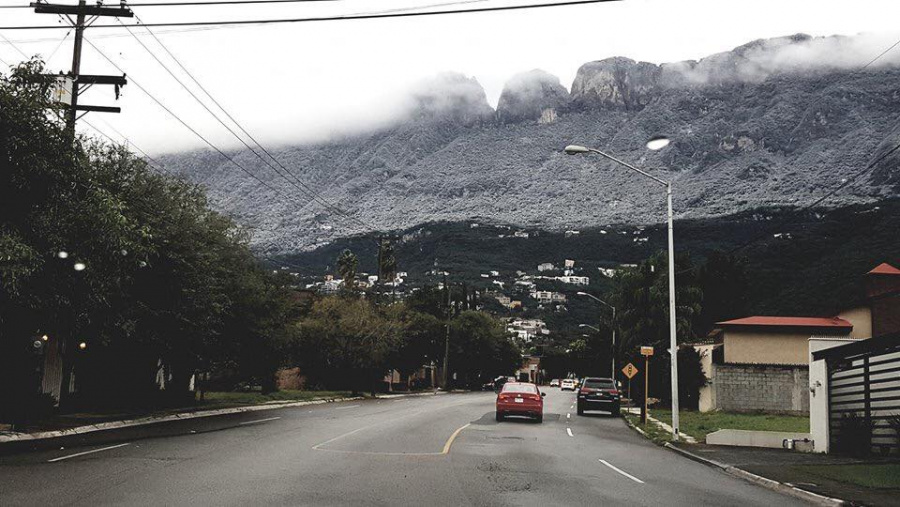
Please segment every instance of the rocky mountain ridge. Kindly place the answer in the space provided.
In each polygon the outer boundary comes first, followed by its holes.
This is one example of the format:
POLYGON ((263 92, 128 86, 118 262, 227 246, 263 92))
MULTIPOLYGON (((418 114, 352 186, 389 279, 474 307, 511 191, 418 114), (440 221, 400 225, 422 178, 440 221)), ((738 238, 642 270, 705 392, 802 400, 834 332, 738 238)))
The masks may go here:
MULTIPOLYGON (((555 76, 536 70, 517 75, 506 86, 494 111, 476 80, 454 73, 441 74, 412 92, 408 110, 392 126, 367 135, 271 151, 297 178, 355 219, 318 203, 288 184, 249 152, 236 153, 236 160, 290 197, 276 195, 210 152, 197 152, 164 157, 166 166, 208 187, 212 202, 250 228, 255 246, 271 254, 307 249, 372 228, 387 231, 436 220, 501 222, 554 230, 618 223, 653 223, 663 220, 664 195, 642 178, 598 158, 563 156, 561 148, 570 142, 598 147, 673 181, 678 217, 709 217, 761 206, 801 204, 814 200, 864 169, 871 161, 900 142, 896 127, 900 112, 900 71, 891 59, 860 71, 839 57, 813 65, 796 56, 824 50, 839 55, 848 38, 812 38, 800 35, 754 42, 698 61, 659 65, 615 57, 582 65, 568 93, 555 76), (671 136, 673 144, 659 153, 644 150, 644 140, 657 133, 671 136)), ((894 153, 824 204, 833 206, 883 198, 900 192, 900 158, 894 153)))

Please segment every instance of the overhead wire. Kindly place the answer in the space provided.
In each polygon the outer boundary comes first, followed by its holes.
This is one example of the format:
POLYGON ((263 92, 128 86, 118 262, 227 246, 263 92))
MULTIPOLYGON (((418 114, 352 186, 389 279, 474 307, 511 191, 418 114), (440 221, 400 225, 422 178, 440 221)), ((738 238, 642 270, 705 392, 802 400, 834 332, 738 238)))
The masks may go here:
POLYGON ((182 81, 172 72, 164 62, 129 29, 129 31, 138 42, 175 81, 183 88, 219 123, 247 149, 274 172, 307 197, 321 204, 333 213, 344 217, 372 231, 376 231, 377 229, 326 200, 314 190, 307 185, 282 164, 251 135, 206 89, 167 47, 148 28, 147 30, 170 57, 178 66, 230 121, 279 167, 274 166, 269 160, 262 156, 259 151, 250 145, 213 111, 182 81))
MULTIPOLYGON (((168 7, 191 6, 211 6, 232 5, 255 4, 303 3, 330 2, 336 2, 342 0, 214 0, 209 2, 199 1, 175 2, 127 2, 126 7, 168 7)), ((0 9, 25 9, 32 8, 32 5, 3 5, 0 9)))
MULTIPOLYGON (((302 23, 403 18, 423 17, 494 12, 504 12, 531 9, 553 8, 615 2, 623 0, 568 0, 570 1, 489 7, 483 7, 468 9, 444 9, 446 10, 363 14, 351 15, 337 15, 316 17, 294 18, 283 18, 248 20, 193 21, 179 22, 164 22, 120 25, 116 24, 96 24, 91 27, 95 29, 99 28, 146 27, 178 27, 219 26, 256 25, 302 23)), ((60 29, 66 27, 53 25, 34 25, 32 26, 0 26, 0 30, 41 30, 60 29)))

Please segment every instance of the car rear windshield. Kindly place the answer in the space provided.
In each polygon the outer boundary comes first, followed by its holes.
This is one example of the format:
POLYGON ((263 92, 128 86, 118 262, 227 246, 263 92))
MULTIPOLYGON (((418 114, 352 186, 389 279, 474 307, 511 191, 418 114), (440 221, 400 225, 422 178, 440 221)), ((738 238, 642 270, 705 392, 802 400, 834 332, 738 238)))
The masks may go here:
POLYGON ((503 392, 524 393, 536 393, 536 387, 531 384, 514 384, 506 383, 503 388, 503 392))
POLYGON ((612 380, 606 379, 587 379, 582 387, 588 388, 599 389, 615 389, 615 386, 612 380))

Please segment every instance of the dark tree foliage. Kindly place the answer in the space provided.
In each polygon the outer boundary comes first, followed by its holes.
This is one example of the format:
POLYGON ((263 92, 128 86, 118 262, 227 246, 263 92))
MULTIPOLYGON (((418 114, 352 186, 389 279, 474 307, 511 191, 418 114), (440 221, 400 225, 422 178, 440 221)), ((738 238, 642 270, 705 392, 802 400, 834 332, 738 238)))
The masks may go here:
POLYGON ((80 136, 73 140, 50 108, 48 85, 41 77, 43 66, 35 60, 0 78, 0 384, 0 419, 20 420, 37 414, 35 396, 40 390, 40 373, 50 349, 61 351, 63 386, 73 381, 77 392, 69 398, 64 388, 61 400, 63 407, 181 402, 193 395, 186 390, 192 374, 225 368, 269 383, 278 360, 274 347, 284 327, 283 285, 263 272, 251 254, 244 234, 228 219, 212 211, 201 188, 181 180, 153 173, 145 163, 121 147, 102 144, 80 136), (155 382, 158 365, 163 365, 166 378, 172 377, 165 391, 159 391, 155 382), (41 347, 33 344, 42 334, 49 338, 41 347))
POLYGON ((748 280, 746 268, 746 261, 720 251, 714 251, 708 257, 700 269, 698 278, 703 295, 703 303, 698 330, 698 334, 702 335, 707 333, 715 327, 716 322, 747 316, 748 306, 748 280))

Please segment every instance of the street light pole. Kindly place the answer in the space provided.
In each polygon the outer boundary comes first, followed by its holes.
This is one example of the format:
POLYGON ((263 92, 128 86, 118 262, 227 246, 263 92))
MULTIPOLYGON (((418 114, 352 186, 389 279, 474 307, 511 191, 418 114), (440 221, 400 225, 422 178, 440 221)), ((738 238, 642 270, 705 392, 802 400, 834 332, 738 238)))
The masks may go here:
MULTIPOLYGON (((679 420, 678 385, 676 321, 674 254, 673 212, 672 201, 672 187, 671 182, 659 178, 630 164, 599 150, 576 145, 569 145, 564 150, 566 154, 572 155, 590 153, 594 153, 645 176, 666 187, 667 199, 668 259, 669 313, 670 343, 670 363, 672 398, 671 405, 672 415, 673 439, 679 440, 679 420)), ((655 151, 663 148, 669 144, 669 139, 662 137, 653 137, 646 143, 647 148, 655 151)))
POLYGON ((672 401, 672 416, 673 438, 679 440, 679 400, 678 377, 678 366, 677 361, 678 347, 676 337, 677 330, 675 292, 675 270, 673 226, 672 187, 670 181, 667 185, 668 225, 668 274, 669 296, 669 310, 671 377, 672 401))

